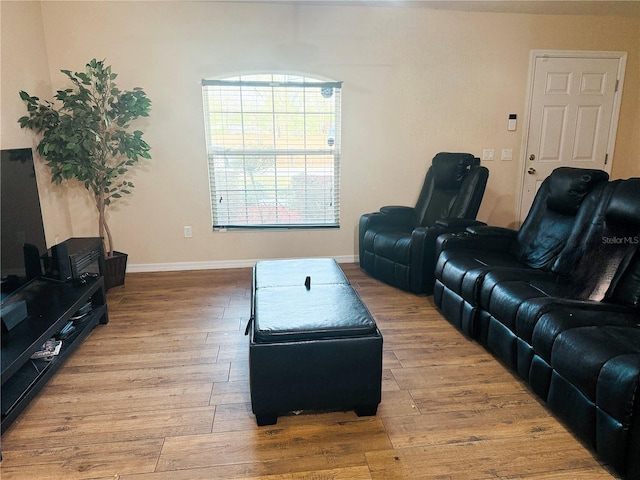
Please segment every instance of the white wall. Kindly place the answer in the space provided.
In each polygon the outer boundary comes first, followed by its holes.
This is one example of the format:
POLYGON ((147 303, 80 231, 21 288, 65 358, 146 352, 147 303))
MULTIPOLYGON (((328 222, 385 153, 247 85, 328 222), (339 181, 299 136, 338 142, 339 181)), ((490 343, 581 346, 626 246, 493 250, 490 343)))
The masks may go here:
MULTIPOLYGON (((0 149, 33 147, 38 143, 29 130, 21 130, 17 122, 20 117, 26 114, 26 109, 19 96, 19 91, 24 90, 31 94, 44 98, 51 98, 52 92, 49 66, 40 6, 40 2, 0 2, 1 33, 0 52, 1 63, 0 102, 0 149)), ((36 161, 35 166, 47 244, 51 245, 72 236, 72 229, 67 190, 54 185, 49 181, 50 174, 44 163, 36 161)))
MULTIPOLYGON (((455 12, 422 8, 215 2, 78 2, 41 2, 43 31, 3 33, 2 85, 8 76, 11 88, 21 85, 11 72, 5 72, 4 38, 44 34, 48 66, 54 90, 65 84, 59 69, 80 70, 90 58, 105 59, 112 65, 121 87, 143 86, 153 102, 152 116, 135 126, 144 130, 153 158, 134 173, 135 194, 110 214, 117 249, 128 252, 133 268, 162 268, 159 264, 238 262, 261 258, 312 256, 352 257, 357 251, 357 223, 359 215, 387 204, 414 204, 431 157, 440 151, 468 151, 480 156, 483 148, 513 148, 514 160, 486 162, 492 172, 479 218, 493 224, 509 226, 514 220, 522 129, 512 133, 505 130, 509 112, 523 119, 530 49, 629 51, 613 176, 640 176, 639 114, 640 66, 640 19, 623 17, 559 16, 455 12), (243 72, 266 70, 294 71, 343 81, 343 132, 341 229, 337 230, 211 232, 200 80, 243 72), (183 225, 193 226, 193 238, 183 239, 183 225)), ((74 190, 70 206, 74 236, 95 235, 92 207, 74 190)), ((6 16, 36 17, 31 5, 2 1, 3 28, 6 16)))

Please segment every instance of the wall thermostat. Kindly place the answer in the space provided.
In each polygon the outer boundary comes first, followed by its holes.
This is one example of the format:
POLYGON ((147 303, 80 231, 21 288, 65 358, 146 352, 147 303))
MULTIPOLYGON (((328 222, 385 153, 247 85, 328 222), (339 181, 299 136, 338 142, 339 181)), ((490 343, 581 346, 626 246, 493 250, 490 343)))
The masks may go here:
POLYGON ((509 114, 508 125, 508 131, 514 131, 516 130, 517 122, 517 115, 515 114, 509 114))

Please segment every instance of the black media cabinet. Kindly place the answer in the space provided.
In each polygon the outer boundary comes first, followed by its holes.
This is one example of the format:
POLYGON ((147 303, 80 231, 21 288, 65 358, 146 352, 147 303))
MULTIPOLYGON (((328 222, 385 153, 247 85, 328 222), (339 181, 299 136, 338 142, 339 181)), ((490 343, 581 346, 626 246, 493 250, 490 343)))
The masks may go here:
POLYGON ((33 280, 12 294, 6 301, 25 300, 29 316, 9 331, 2 331, 1 348, 1 431, 4 432, 42 388, 64 361, 89 334, 98 323, 104 324, 108 323, 108 315, 103 277, 88 278, 83 282, 61 282, 40 278, 33 280), (61 351, 51 361, 30 358, 50 338, 58 337, 62 329, 73 319, 75 330, 63 339, 61 351), (80 318, 76 318, 83 307, 89 312, 80 318))

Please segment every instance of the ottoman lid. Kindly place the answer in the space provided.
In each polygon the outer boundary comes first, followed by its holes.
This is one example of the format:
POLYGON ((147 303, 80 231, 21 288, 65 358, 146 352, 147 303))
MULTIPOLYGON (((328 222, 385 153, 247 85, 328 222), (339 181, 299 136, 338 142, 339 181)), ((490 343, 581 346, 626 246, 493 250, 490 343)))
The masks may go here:
POLYGON ((331 258, 312 258, 306 259, 265 260, 257 261, 254 270, 255 288, 258 289, 270 287, 293 286, 301 286, 305 284, 306 277, 311 277, 311 285, 336 284, 349 284, 347 278, 335 260, 331 258))
POLYGON ((268 288, 257 290, 255 298, 254 338, 255 343, 271 343, 344 337, 356 337, 374 335, 378 331, 375 322, 355 291, 350 285, 332 284, 334 285, 314 285, 309 290, 302 286, 268 288))

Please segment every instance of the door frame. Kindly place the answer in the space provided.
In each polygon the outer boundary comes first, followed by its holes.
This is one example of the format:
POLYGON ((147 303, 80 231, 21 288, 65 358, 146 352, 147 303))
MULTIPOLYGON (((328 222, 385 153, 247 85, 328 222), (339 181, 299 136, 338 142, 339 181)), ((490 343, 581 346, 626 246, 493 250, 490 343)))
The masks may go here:
POLYGON ((560 50, 530 50, 529 67, 524 114, 518 172, 518 185, 516 194, 515 225, 518 226, 522 223, 519 217, 522 201, 522 195, 524 187, 526 163, 528 156, 528 141, 532 107, 534 78, 535 72, 536 60, 540 58, 583 58, 606 59, 618 59, 617 79, 618 83, 614 98, 611 122, 606 152, 609 157, 605 166, 605 171, 610 174, 614 158, 614 150, 620 111, 627 57, 627 52, 619 51, 582 51, 560 50))

